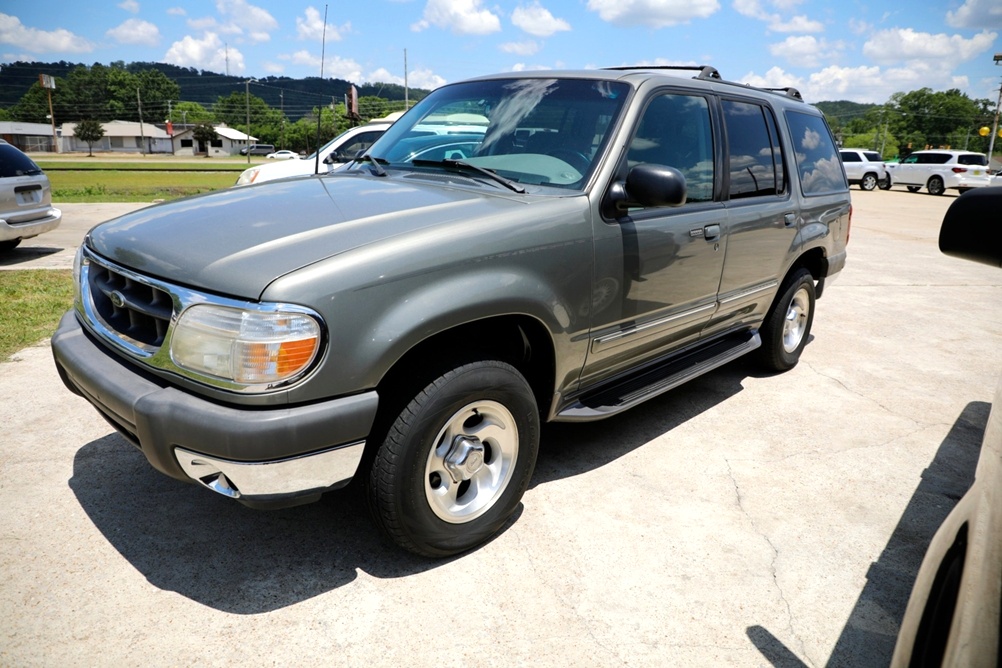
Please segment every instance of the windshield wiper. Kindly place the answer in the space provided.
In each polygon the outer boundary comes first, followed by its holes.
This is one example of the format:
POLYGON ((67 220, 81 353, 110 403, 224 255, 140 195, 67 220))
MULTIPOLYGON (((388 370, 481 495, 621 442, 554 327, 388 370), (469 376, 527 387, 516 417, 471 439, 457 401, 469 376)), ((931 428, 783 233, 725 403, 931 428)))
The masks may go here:
POLYGON ((354 158, 353 162, 357 163, 364 162, 369 162, 372 164, 374 173, 378 176, 387 176, 387 173, 381 164, 390 164, 387 160, 373 156, 367 152, 354 158))
POLYGON ((493 171, 461 160, 447 159, 439 161, 435 160, 416 159, 411 162, 417 166, 441 166, 475 172, 492 180, 504 186, 517 193, 521 194, 526 192, 525 188, 520 185, 505 178, 493 171))

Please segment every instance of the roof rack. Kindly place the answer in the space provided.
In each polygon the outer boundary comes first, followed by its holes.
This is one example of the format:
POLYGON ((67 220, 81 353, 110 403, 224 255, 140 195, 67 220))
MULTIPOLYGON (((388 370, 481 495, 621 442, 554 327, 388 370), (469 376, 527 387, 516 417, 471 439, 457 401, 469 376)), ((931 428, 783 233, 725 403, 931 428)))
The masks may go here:
POLYGON ((798 100, 803 101, 803 98, 798 89, 791 87, 784 87, 782 88, 761 88, 760 90, 771 92, 784 94, 786 96, 798 100))
POLYGON ((670 66, 622 66, 602 68, 608 70, 635 70, 639 69, 648 70, 667 70, 690 71, 700 71, 694 78, 697 79, 711 80, 721 80, 720 74, 714 67, 705 65, 694 65, 690 66, 682 65, 672 65, 670 66))

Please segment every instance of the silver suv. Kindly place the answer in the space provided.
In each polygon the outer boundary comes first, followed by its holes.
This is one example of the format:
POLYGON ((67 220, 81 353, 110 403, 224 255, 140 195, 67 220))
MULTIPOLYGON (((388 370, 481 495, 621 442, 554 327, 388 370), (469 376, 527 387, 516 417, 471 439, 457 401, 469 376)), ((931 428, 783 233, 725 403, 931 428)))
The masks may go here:
POLYGON ((899 163, 887 163, 889 185, 904 185, 909 192, 916 192, 924 186, 931 195, 942 195, 947 189, 955 189, 962 193, 972 188, 992 185, 988 169, 988 160, 985 154, 966 151, 946 150, 923 150, 911 153, 899 163))
POLYGON ((708 66, 689 79, 674 69, 634 67, 570 72, 509 73, 445 85, 421 100, 352 163, 325 176, 270 181, 145 209, 91 229, 76 259, 78 298, 52 339, 55 362, 68 388, 88 400, 162 472, 255 507, 309 502, 355 479, 365 488, 376 524, 399 546, 423 555, 442 556, 468 550, 493 536, 516 511, 534 470, 542 421, 588 422, 615 415, 747 353, 773 373, 795 366, 810 340, 816 300, 845 265, 851 196, 825 116, 790 89, 762 90, 724 81, 708 66), (442 134, 421 129, 456 114, 479 123, 442 134))
POLYGON ((887 172, 883 160, 878 152, 862 149, 842 148, 839 152, 849 183, 854 185, 858 184, 862 190, 871 191, 879 185, 886 182, 887 172))
POLYGON ((61 211, 51 206, 51 192, 49 179, 38 165, 18 149, 4 140, 0 140, 0 252, 14 249, 24 240, 58 228, 61 221, 61 211))

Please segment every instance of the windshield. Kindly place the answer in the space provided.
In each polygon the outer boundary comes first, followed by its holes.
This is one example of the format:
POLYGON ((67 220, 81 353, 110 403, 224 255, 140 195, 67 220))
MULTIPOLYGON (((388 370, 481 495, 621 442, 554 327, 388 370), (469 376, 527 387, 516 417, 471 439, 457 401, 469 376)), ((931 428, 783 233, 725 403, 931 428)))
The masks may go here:
MULTIPOLYGON (((525 78, 466 82, 437 89, 392 126, 369 150, 368 155, 386 167, 425 171, 455 168, 457 162, 492 172, 515 184, 581 188, 592 170, 629 93, 629 85, 619 82, 572 79, 525 78)), ((476 176, 471 168, 466 174, 476 176)))

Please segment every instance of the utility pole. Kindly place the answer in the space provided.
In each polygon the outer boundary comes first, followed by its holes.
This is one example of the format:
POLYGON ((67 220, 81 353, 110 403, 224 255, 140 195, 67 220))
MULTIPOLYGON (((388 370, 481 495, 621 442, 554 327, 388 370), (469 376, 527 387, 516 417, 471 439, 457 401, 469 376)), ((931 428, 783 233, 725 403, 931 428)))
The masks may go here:
POLYGON ((409 109, 408 80, 408 70, 407 53, 407 49, 404 49, 404 77, 405 99, 405 111, 409 109))
MULTIPOLYGON (((1000 84, 999 92, 990 140, 988 156, 988 168, 991 169, 991 164, 996 136, 997 136, 1000 112, 1000 106, 1002 106, 1002 84, 1000 84)), ((994 62, 996 66, 1002 64, 1002 53, 998 53, 994 55, 994 62)))
POLYGON ((49 115, 52 129, 53 143, 53 152, 59 152, 59 147, 53 110, 51 90, 55 88, 55 79, 50 75, 40 74, 39 79, 40 85, 47 90, 48 97, 49 115))
POLYGON ((280 144, 280 148, 284 150, 285 148, 284 138, 285 128, 284 105, 284 90, 280 90, 280 105, 281 121, 280 144))
POLYGON ((247 158, 247 163, 249 166, 251 150, 250 152, 251 141, 250 126, 249 103, 249 83, 255 80, 251 79, 245 80, 245 104, 246 108, 247 148, 246 156, 247 158))
POLYGON ((143 122, 141 100, 139 87, 137 87, 137 104, 138 108, 139 122, 141 141, 141 154, 145 155, 146 152, 145 147, 145 142, 146 142, 143 129, 143 122))

